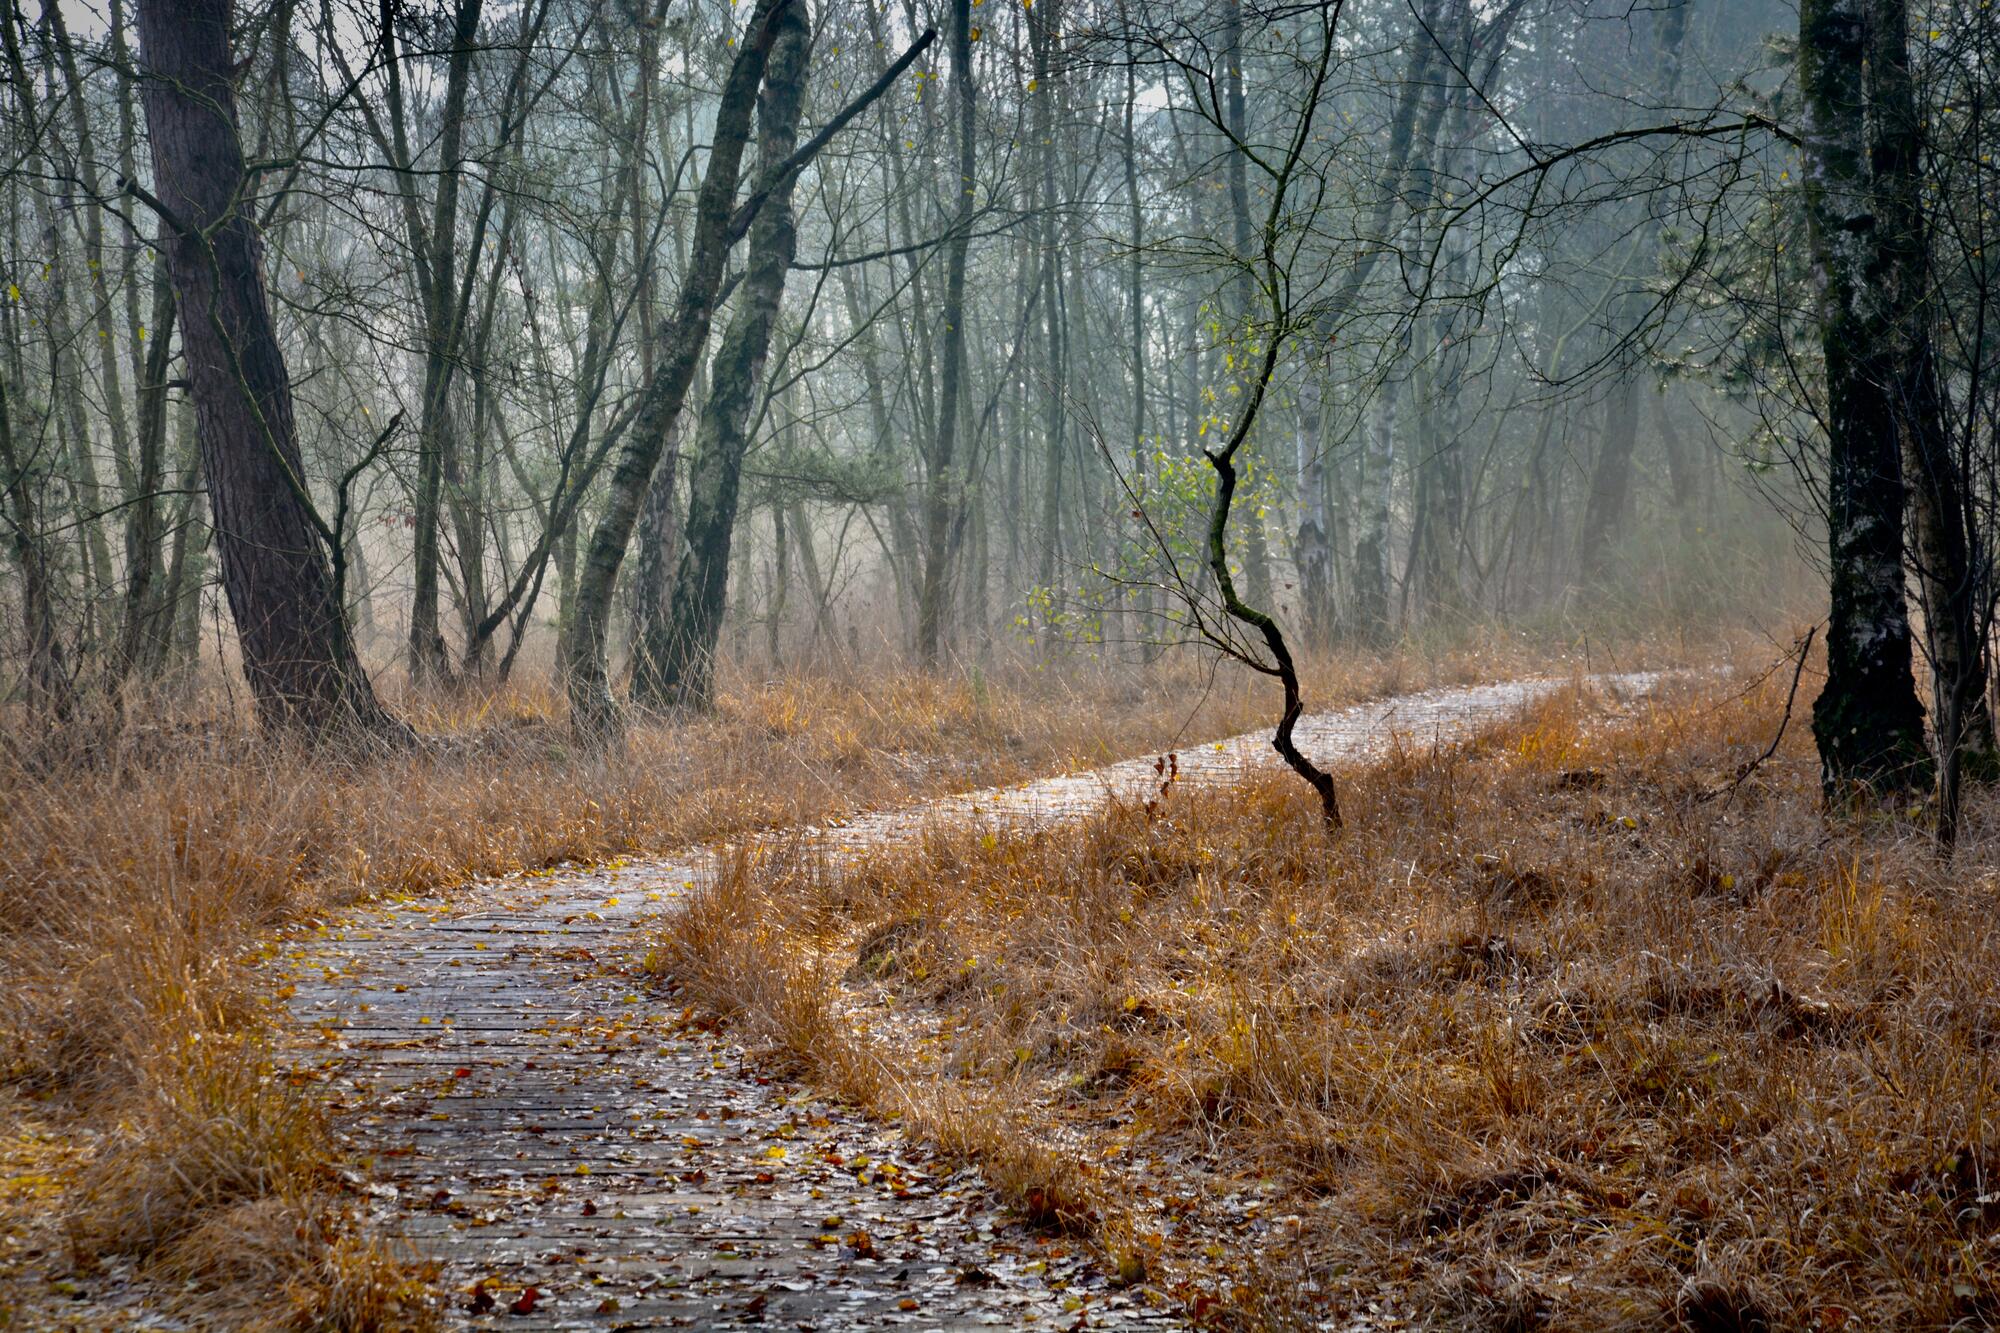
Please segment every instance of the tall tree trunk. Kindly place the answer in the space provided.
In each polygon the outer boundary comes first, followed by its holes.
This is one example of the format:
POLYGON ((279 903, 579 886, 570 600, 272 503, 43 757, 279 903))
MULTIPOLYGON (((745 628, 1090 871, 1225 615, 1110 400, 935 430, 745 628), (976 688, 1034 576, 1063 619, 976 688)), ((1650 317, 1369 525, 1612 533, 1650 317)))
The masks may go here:
POLYGON ((68 716, 72 701, 71 684, 57 631, 47 547, 42 537, 33 483, 15 443, 12 428, 12 407, 5 378, 0 376, 0 497, 6 500, 11 549, 22 578, 22 608, 27 649, 29 690, 39 710, 56 722, 68 716))
POLYGON ((1940 829, 1947 846, 1955 839, 1960 772, 1988 781, 2000 773, 1987 697, 1984 555, 1969 515, 1964 477, 1946 428, 1932 330, 1937 315, 1933 301, 1929 230, 1924 214, 1922 164, 1924 130, 1911 72, 1906 0, 1870 0, 1866 73, 1877 254, 1871 281, 1880 292, 1888 351, 1895 357, 1894 377, 1886 386, 1897 417, 1919 601, 1924 611, 1925 645, 1932 674, 1932 716, 1939 769, 1940 829))
POLYGON ((1675 419, 1669 394, 1664 386, 1653 397, 1655 418, 1668 471, 1670 494, 1678 535, 1684 550, 1693 551, 1700 538, 1702 514, 1697 510, 1698 480, 1695 461, 1690 455, 1686 440, 1675 419))
POLYGON ((1368 448, 1365 456, 1362 519, 1354 556, 1355 574, 1354 613, 1359 631, 1372 642, 1386 642, 1390 629, 1390 523, 1394 481, 1396 416, 1399 385, 1392 377, 1376 389, 1368 431, 1368 448))
MULTIPOLYGON (((1640 399, 1641 366, 1636 347, 1617 348, 1617 374, 1606 401, 1606 426, 1593 466, 1579 535, 1576 565, 1585 587, 1601 586, 1614 573, 1616 545, 1630 515, 1633 470, 1640 399)), ((1617 338, 1636 341, 1655 298, 1641 283, 1639 269, 1655 265, 1661 222, 1650 201, 1642 198, 1639 205, 1647 209, 1625 250, 1627 261, 1611 279, 1625 288, 1612 304, 1617 318, 1612 331, 1617 338)), ((1675 105, 1686 27, 1688 0, 1680 0, 1657 11, 1655 101, 1662 106, 1675 105)))
MULTIPOLYGON (((1239 340, 1247 335, 1254 312, 1253 231, 1247 176, 1248 126, 1242 62, 1243 0, 1223 0, 1224 115, 1231 140, 1226 157, 1226 174, 1233 228, 1234 253, 1237 270, 1235 286, 1236 347, 1233 377, 1235 411, 1243 411, 1250 397, 1249 375, 1258 352, 1239 340)), ((1258 506, 1253 504, 1244 524, 1243 562, 1250 604, 1260 608, 1272 606, 1270 565, 1265 525, 1258 506)), ((1256 476, 1254 443, 1240 470, 1256 476)))
POLYGON ((789 599, 791 556, 785 509, 781 504, 772 504, 773 545, 766 611, 766 646, 768 663, 774 673, 782 669, 782 629, 789 599))
MULTIPOLYGON (((429 247, 417 269, 425 316, 425 363, 414 517, 413 588, 409 624, 409 666, 414 681, 450 680, 449 658, 440 627, 440 540, 444 481, 453 440, 451 393, 459 318, 455 261, 458 244, 457 225, 466 101, 482 0, 457 0, 442 112, 436 194, 428 230, 411 225, 411 245, 418 253, 429 247)), ((386 2, 383 11, 383 39, 391 92, 400 100, 399 58, 393 46, 393 18, 386 2)), ((406 200, 412 162, 405 136, 404 119, 399 106, 391 110, 406 200)))
POLYGON ((1028 20, 1034 87, 1033 131, 1040 159, 1040 226, 1042 299, 1046 336, 1044 344, 1044 472, 1042 477, 1040 545, 1037 564, 1038 586, 1047 600, 1040 629, 1045 644, 1052 642, 1062 597, 1058 590, 1062 552, 1061 504, 1065 425, 1068 415, 1064 399, 1066 358, 1064 312, 1060 292, 1062 265, 1060 261, 1054 108, 1053 48, 1059 37, 1061 17, 1060 0, 1045 0, 1041 12, 1029 11, 1028 20))
POLYGON ((206 553, 211 537, 204 501, 205 484, 193 404, 184 401, 175 417, 175 447, 183 494, 171 525, 162 594, 164 642, 159 666, 165 670, 191 668, 197 658, 201 596, 206 567, 206 553))
MULTIPOLYGON (((1135 115, 1138 99, 1136 80, 1138 64, 1136 50, 1129 38, 1126 44, 1126 76, 1123 134, 1123 167, 1129 225, 1128 310, 1130 325, 1130 375, 1132 398, 1130 485, 1137 494, 1144 496, 1148 469, 1147 446, 1147 326, 1144 291, 1144 221, 1139 184, 1135 115)), ((1137 582, 1129 591, 1132 637, 1141 643, 1141 660, 1153 661, 1152 621, 1154 608, 1151 585, 1147 578, 1142 560, 1129 573, 1137 582)), ((1134 521, 1131 549, 1137 554, 1145 550, 1146 534, 1134 521)), ((1121 2, 1121 27, 1126 22, 1121 2)))
POLYGON ((137 494, 132 501, 125 528, 126 585, 117 669, 122 678, 144 667, 157 666, 163 641, 162 620, 166 607, 159 597, 161 504, 159 494, 164 474, 167 414, 167 375, 175 318, 171 283, 163 268, 156 269, 150 342, 138 391, 139 397, 137 494))
POLYGON ((339 731, 402 734, 380 705, 357 659, 324 544, 332 535, 311 506, 298 446, 290 385, 267 305, 238 131, 229 47, 229 0, 141 0, 136 16, 146 70, 144 97, 156 181, 169 232, 166 251, 183 325, 183 343, 223 576, 241 646, 244 667, 264 726, 323 736, 339 731))
POLYGON ((660 363, 643 388, 637 414, 623 441, 605 500, 605 508, 589 538, 561 651, 574 728, 582 739, 598 745, 615 739, 619 729, 617 706, 611 694, 606 650, 617 580, 641 506, 667 442, 670 424, 681 410, 707 338, 731 240, 730 223, 759 87, 773 40, 776 15, 800 0, 757 0, 721 93, 706 170, 699 190, 691 253, 674 309, 659 334, 660 363))
POLYGON ((975 204, 975 91, 972 72, 970 0, 952 0, 951 61, 957 112, 956 139, 959 178, 953 231, 948 243, 940 395, 934 443, 927 460, 924 514, 924 565, 918 617, 918 655, 925 668, 934 668, 938 664, 951 575, 949 533, 957 507, 963 503, 955 467, 962 389, 966 366, 964 335, 966 266, 975 204))
POLYGON ((1625 529, 1632 509, 1631 496, 1632 461, 1636 443, 1641 389, 1636 374, 1629 371, 1618 375, 1610 386, 1604 406, 1604 426, 1586 495, 1583 519, 1578 538, 1576 561, 1582 583, 1587 587, 1601 587, 1612 574, 1615 537, 1625 529))
POLYGON ((1306 643, 1322 649, 1332 643, 1333 623, 1330 535, 1328 525, 1323 434, 1323 407, 1320 365, 1308 362, 1299 388, 1296 475, 1300 519, 1297 536, 1297 560, 1306 643))
POLYGON ((678 417, 669 426, 669 438, 650 485, 638 527, 634 593, 633 666, 635 689, 643 699, 650 681, 656 681, 664 664, 653 660, 652 652, 669 641, 674 574, 681 554, 682 539, 676 489, 680 450, 679 441, 680 423, 678 417))
POLYGON ((832 637, 828 583, 823 578, 811 524, 803 504, 795 498, 790 505, 787 525, 797 544, 801 568, 813 600, 813 625, 810 646, 816 651, 832 637))
POLYGON ((105 242, 103 191, 97 164, 98 151, 88 112, 89 100, 59 4, 44 0, 43 11, 64 77, 73 131, 76 175, 83 188, 85 256, 94 326, 97 334, 100 379, 114 465, 128 502, 140 498, 132 493, 136 480, 118 350, 124 339, 116 328, 116 312, 110 291, 110 264, 105 242))
POLYGON ((1805 202, 1825 361, 1831 618, 1827 638, 1827 680, 1814 706, 1813 727, 1821 758, 1823 784, 1830 795, 1849 783, 1902 788, 1924 780, 1929 765, 1914 678, 1903 569, 1905 496, 1895 388, 1901 366, 1887 335, 1897 326, 1896 293, 1876 284, 1868 233, 1877 225, 1869 171, 1865 74, 1869 0, 1801 0, 1798 80, 1805 113, 1805 202))
POLYGON ((812 35, 803 0, 792 0, 772 14, 758 123, 760 187, 769 192, 751 228, 746 272, 738 304, 715 355, 690 462, 686 543, 677 565, 665 643, 649 644, 639 657, 643 671, 634 679, 635 694, 650 704, 702 709, 711 705, 713 691, 713 664, 724 613, 743 459, 748 447, 751 420, 796 243, 796 222, 791 208, 792 176, 780 170, 794 150, 812 35))

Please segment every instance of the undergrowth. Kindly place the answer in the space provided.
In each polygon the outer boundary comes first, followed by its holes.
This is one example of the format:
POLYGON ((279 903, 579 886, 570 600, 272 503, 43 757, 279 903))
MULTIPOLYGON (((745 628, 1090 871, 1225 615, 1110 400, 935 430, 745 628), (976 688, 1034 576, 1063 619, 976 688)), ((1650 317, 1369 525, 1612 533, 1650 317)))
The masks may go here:
POLYGON ((780 1046, 803 1072, 988 1165, 1000 1186, 1047 1220, 1095 1235, 1123 1275, 1146 1275, 1206 1320, 1301 1328, 1376 1308, 1435 1327, 1760 1329, 1990 1326, 2000 1321, 2000 913, 2000 806, 1982 793, 1955 862, 1939 865, 1915 811, 1823 816, 1810 740, 1798 718, 1771 760, 1747 771, 1779 726, 1789 672, 1758 681, 1709 675, 1621 713, 1572 693, 1460 746, 1409 745, 1388 762, 1340 774, 1348 829, 1330 841, 1308 792, 1282 777, 1116 805, 1076 826, 1006 834, 949 828, 839 862, 797 845, 737 860, 661 943, 660 970, 780 1046))

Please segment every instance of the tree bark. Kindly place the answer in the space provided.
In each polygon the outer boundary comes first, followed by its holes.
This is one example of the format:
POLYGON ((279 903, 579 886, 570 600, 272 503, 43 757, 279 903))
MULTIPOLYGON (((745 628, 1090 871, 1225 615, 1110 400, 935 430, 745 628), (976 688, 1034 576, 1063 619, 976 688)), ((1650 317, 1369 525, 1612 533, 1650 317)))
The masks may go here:
POLYGON ((584 553, 561 650, 574 730, 587 743, 602 744, 615 740, 621 724, 611 692, 606 651, 616 582, 642 503, 667 442, 669 426, 682 407, 708 335, 731 241, 730 222, 758 89, 773 40, 776 15, 799 0, 757 0, 721 94, 708 160, 698 197, 690 258, 674 308, 658 336, 660 360, 653 377, 643 386, 637 415, 623 442, 600 516, 584 553))
POLYGON ((440 627, 440 529, 446 457, 453 445, 450 396, 457 327, 455 264, 458 243, 457 220, 466 98, 482 0, 460 0, 456 7, 441 123, 437 192, 428 231, 417 225, 411 182, 411 161, 401 106, 399 58, 394 46, 392 11, 383 5, 382 35, 390 89, 398 104, 391 109, 413 253, 421 257, 417 270, 425 314, 425 365, 414 516, 413 589, 409 626, 409 667, 414 681, 450 680, 450 664, 440 627))
MULTIPOLYGON (((1224 112, 1226 127, 1231 138, 1226 157, 1226 179, 1232 217, 1234 250, 1238 269, 1235 288, 1237 335, 1247 335, 1255 312, 1253 265, 1256 260, 1247 176, 1248 117, 1242 66, 1243 0, 1223 0, 1224 112)), ((1254 506, 1244 527, 1243 564, 1251 603, 1259 608, 1272 605, 1270 563, 1263 516, 1254 506)), ((1257 353, 1246 344, 1236 344, 1232 382, 1234 411, 1244 412, 1251 393, 1248 375, 1257 353)), ((1254 449, 1241 470, 1254 472, 1254 449)))
MULTIPOLYGON (((1123 164, 1129 231, 1128 299, 1130 328, 1130 371, 1132 403, 1130 482, 1133 491, 1144 496, 1148 470, 1147 441, 1147 325, 1144 290, 1144 221, 1137 165, 1138 151, 1135 118, 1138 97, 1136 81, 1138 62, 1135 46, 1128 37, 1126 45, 1126 78, 1123 135, 1123 164)), ((1149 662, 1154 658, 1152 589, 1142 563, 1130 571, 1137 583, 1129 589, 1132 637, 1140 642, 1140 659, 1149 662)), ((1143 553, 1147 534, 1136 523, 1132 531, 1133 552, 1143 553)), ((1121 2, 1120 15, 1121 26, 1127 22, 1121 2)))
POLYGON ((290 385, 271 320, 251 217, 231 79, 228 0, 141 0, 136 14, 146 72, 144 96, 156 180, 168 232, 166 252, 183 325, 183 340, 224 584, 238 631, 245 671, 264 727, 323 737, 336 733, 405 734, 381 707, 358 661, 323 545, 330 535, 310 504, 299 451, 290 385))
POLYGON ((952 0, 951 59, 957 117, 958 188, 953 232, 948 243, 940 394, 934 444, 928 454, 924 513, 924 565, 918 616, 918 655, 926 669, 938 665, 951 573, 949 532, 961 499, 954 469, 965 365, 964 334, 966 266, 975 201, 975 91, 972 72, 970 0, 952 0))
POLYGON ((796 242, 796 224, 791 207, 792 177, 781 169, 795 148, 811 34, 803 0, 790 0, 769 17, 763 95, 758 109, 759 183, 768 193, 751 229, 747 269, 736 309, 711 365, 710 389, 699 418, 689 470, 689 502, 684 528, 685 544, 677 564, 664 642, 646 644, 633 687, 638 698, 653 705, 705 709, 712 703, 714 660, 724 611, 743 460, 748 447, 751 419, 796 242))
POLYGON ((171 284, 163 269, 156 272, 150 340, 139 385, 137 491, 125 528, 126 585, 117 670, 122 677, 160 666, 165 644, 162 621, 168 608, 159 595, 161 503, 158 495, 164 474, 167 407, 167 376, 175 318, 171 284))
POLYGON ((57 723, 67 717, 72 703, 72 689, 56 624, 47 547, 42 538, 33 484, 16 446, 12 429, 12 408, 5 378, 0 376, 0 493, 7 501, 11 548, 22 577, 22 609, 27 646, 29 691, 39 711, 57 723))
POLYGON ((2000 768, 1986 696, 1985 618, 1978 531, 1970 521, 1963 473, 1946 428, 1932 328, 1936 313, 1932 299, 1929 230, 1924 216, 1922 167, 1923 129, 1910 66, 1906 0, 1870 0, 1866 77, 1874 190, 1876 258, 1871 283, 1882 294, 1887 347, 1896 360, 1888 389, 1900 440, 1919 602, 1924 611, 1925 647, 1931 670, 1934 739, 1939 768, 1940 826, 1946 845, 1955 838, 1960 772, 1991 780, 2000 768))
POLYGON ((1394 479, 1397 400, 1400 386, 1392 377, 1377 388, 1371 408, 1367 450, 1363 467, 1364 491, 1361 531, 1354 553, 1355 579, 1354 614, 1358 629, 1371 643, 1385 643, 1390 635, 1390 529, 1394 479))
POLYGON ((1062 553, 1062 482, 1066 412, 1065 396, 1067 356, 1063 302, 1060 298, 1061 270, 1054 134, 1055 86, 1053 72, 1054 48, 1060 34, 1061 10, 1059 0, 1046 0, 1041 11, 1029 11, 1027 21, 1033 73, 1030 86, 1034 90, 1033 129, 1039 155, 1040 226, 1042 301, 1045 321, 1044 362, 1044 469, 1040 499, 1041 528, 1037 570, 1039 593, 1047 599, 1039 628, 1045 645, 1053 643, 1062 598, 1058 586, 1062 553))
POLYGON ((1616 535, 1625 529, 1632 508, 1631 483, 1641 391, 1636 373, 1627 370, 1619 374, 1610 386, 1604 405, 1604 427, 1592 470, 1577 547, 1576 559, 1581 581, 1587 587, 1601 587, 1611 576, 1616 535))
POLYGON ((1298 492, 1299 522, 1296 544, 1300 592, 1307 644, 1322 648, 1329 646, 1333 636, 1331 551, 1327 512, 1323 433, 1323 394, 1318 364, 1307 363, 1299 391, 1296 474, 1298 492))
POLYGON ((1867 52, 1867 0, 1804 0, 1800 7, 1799 84, 1806 115, 1804 195, 1826 368, 1827 492, 1831 616, 1827 638, 1827 680, 1814 706, 1813 727, 1821 758, 1823 785, 1830 797, 1851 784, 1895 788, 1921 783, 1929 776, 1922 713, 1914 685, 1903 568, 1905 495, 1895 390, 1899 359, 1886 336, 1895 325, 1894 295, 1873 283, 1871 232, 1878 226, 1869 176, 1864 74, 1867 52))

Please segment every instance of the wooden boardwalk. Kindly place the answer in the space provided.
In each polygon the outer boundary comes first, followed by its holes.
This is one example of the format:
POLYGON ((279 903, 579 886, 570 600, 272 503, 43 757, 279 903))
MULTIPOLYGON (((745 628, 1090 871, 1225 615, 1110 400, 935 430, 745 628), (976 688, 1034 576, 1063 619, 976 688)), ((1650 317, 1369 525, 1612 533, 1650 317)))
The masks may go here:
MULTIPOLYGON (((938 1164, 894 1130, 807 1091, 765 1078, 730 1039, 649 985, 637 964, 648 922, 711 872, 712 849, 622 867, 500 880, 451 902, 405 903, 304 942, 287 953, 301 1062, 320 1078, 360 1161, 381 1228, 439 1263, 455 1327, 654 1329, 755 1325, 786 1329, 1185 1327, 1183 1318, 1158 1292, 1116 1286, 1069 1243, 1036 1234, 1009 1217, 973 1172, 938 1164)), ((1301 747, 1329 761, 1368 760, 1395 744, 1454 740, 1567 683, 1547 680, 1424 692, 1315 717, 1301 724, 1301 747)), ((1082 818, 1114 793, 1142 793, 1156 780, 1150 757, 1087 773, 923 802, 818 831, 835 847, 879 846, 913 838, 941 820, 1037 822, 1082 818)), ((1180 751, 1182 780, 1223 782, 1276 762, 1264 732, 1180 751)), ((1650 690, 1654 676, 1595 678, 1596 687, 1630 695, 1650 690)))

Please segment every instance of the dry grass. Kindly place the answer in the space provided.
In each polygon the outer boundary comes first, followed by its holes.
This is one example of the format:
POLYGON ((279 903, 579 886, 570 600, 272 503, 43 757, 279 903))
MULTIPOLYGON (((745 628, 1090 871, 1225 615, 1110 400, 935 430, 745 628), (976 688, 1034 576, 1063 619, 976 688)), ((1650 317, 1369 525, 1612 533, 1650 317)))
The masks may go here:
MULTIPOLYGON (((226 1322, 350 1329, 416 1326, 426 1316, 412 1273, 352 1228, 332 1138, 313 1103, 288 1091, 264 960, 279 937, 378 895, 447 892, 490 874, 620 857, 1109 759, 1265 723, 1271 704, 1264 682, 1213 673, 1191 654, 1171 654, 1151 668, 1019 663, 926 676, 873 663, 762 677, 726 670, 712 717, 637 725, 620 759, 607 764, 572 749, 558 689, 536 680, 496 693, 394 699, 429 741, 419 752, 334 759, 265 743, 217 678, 204 696, 128 705, 123 723, 38 742, 23 719, 0 716, 0 1090, 23 1130, 0 1144, 0 1177, 31 1183, 0 1191, 0 1320, 76 1280, 95 1292, 118 1286, 104 1272, 156 1275, 208 1313, 237 1301, 226 1322)), ((1493 630, 1439 644, 1319 662, 1309 671, 1315 703, 1575 666, 1562 642, 1493 630)), ((975 1131, 993 1121, 905 1089, 904 1113, 975 1131)), ((1041 1189, 1052 1215, 1097 1216, 1097 1205, 1054 1180, 1041 1189)), ((1030 1150, 1016 1164, 1024 1183, 1056 1170, 1030 1150)))
POLYGON ((1712 796, 1770 740, 1787 681, 1750 688, 1710 681, 1609 721, 1570 697, 1466 745, 1342 775, 1348 832, 1329 844, 1303 786, 1280 778, 1111 810, 1074 829, 993 838, 951 829, 837 870, 798 854, 738 866, 667 941, 663 964, 719 1008, 744 1014, 819 1077, 876 1106, 950 1104, 955 1147, 991 1161, 992 1143, 1030 1143, 1043 1164, 1090 1164, 1089 1195, 1122 1201, 1111 1236, 1202 1315, 1269 1326, 1305 1325, 1377 1303, 1438 1327, 1727 1329, 1993 1326, 2000 1318, 2000 923, 2000 802, 1981 796, 1957 863, 1940 868, 1921 829, 1892 814, 1834 823, 1818 813, 1815 765, 1801 715, 1780 753, 1727 797, 1712 796))
MULTIPOLYGON (((169 1280, 203 1300, 251 1300, 232 1317, 328 1328, 405 1328, 423 1317, 404 1273, 348 1226, 327 1132, 314 1105, 287 1087, 273 1046, 269 983, 256 966, 279 932, 325 919, 372 895, 447 891, 483 876, 568 862, 603 860, 1103 759, 1165 742, 1184 725, 1200 734, 1249 726, 1267 704, 1248 683, 1210 690, 1196 665, 1180 657, 1149 671, 1012 667, 931 677, 891 672, 796 674, 769 681, 729 674, 712 717, 637 726, 624 755, 609 764, 572 751, 558 693, 544 682, 485 696, 403 698, 397 706, 432 740, 420 752, 338 760, 265 744, 222 697, 128 709, 126 726, 30 749, 25 726, 6 728, 0 750, 0 1088, 43 1133, 7 1143, 1 1173, 46 1184, 0 1193, 0 1311, 112 1259, 169 1280), (40 1156, 28 1145, 52 1139, 66 1147, 40 1156)), ((1342 689, 1368 691, 1430 669, 1422 663, 1329 668, 1342 689)))

